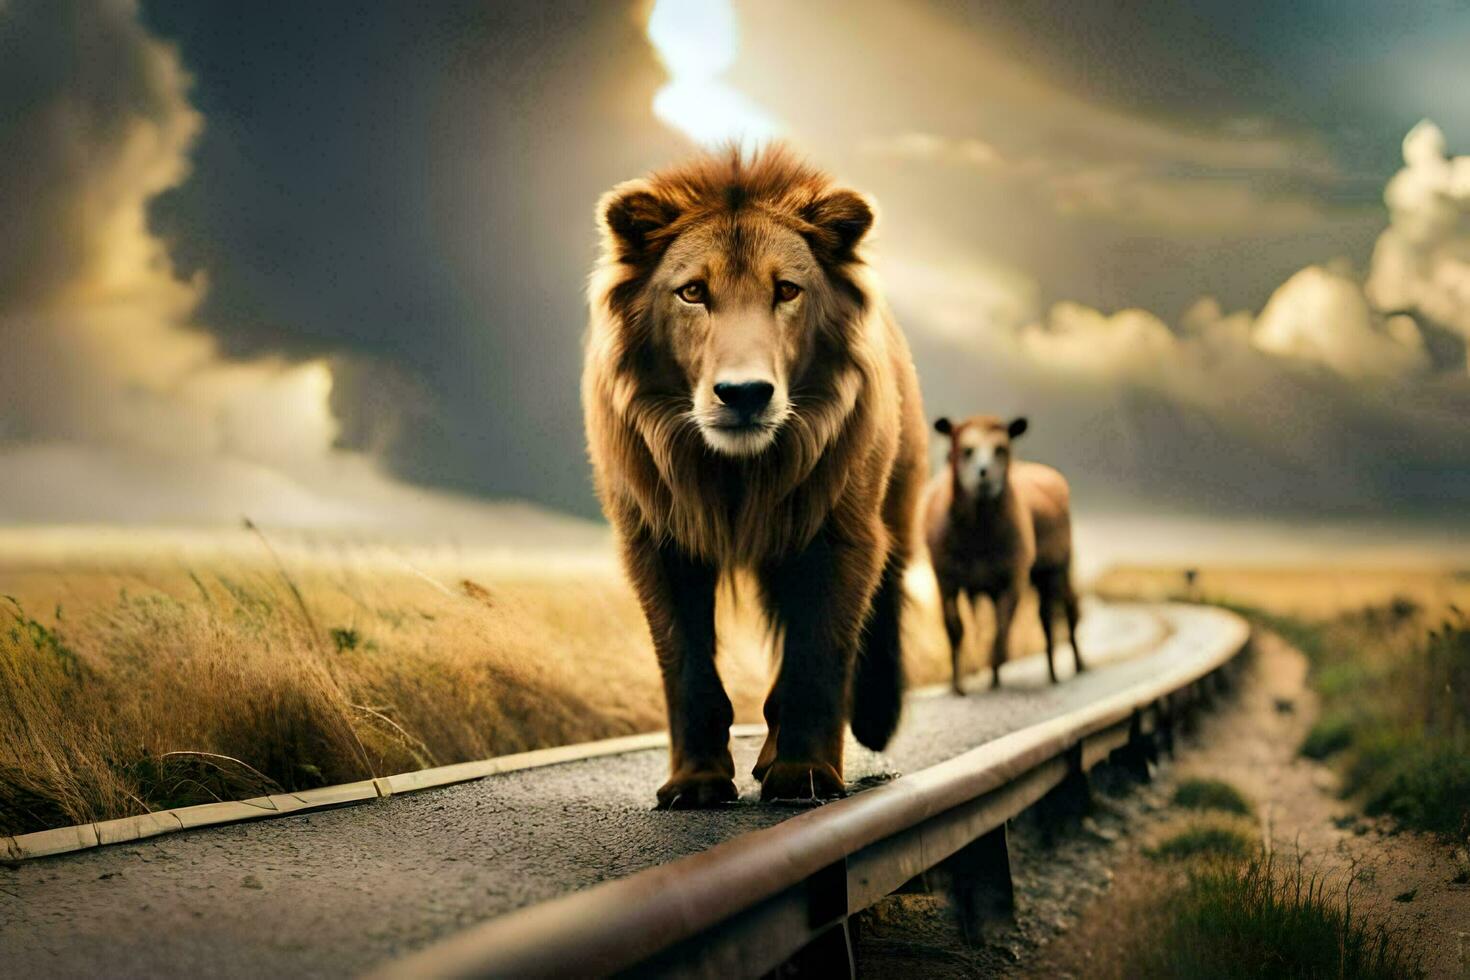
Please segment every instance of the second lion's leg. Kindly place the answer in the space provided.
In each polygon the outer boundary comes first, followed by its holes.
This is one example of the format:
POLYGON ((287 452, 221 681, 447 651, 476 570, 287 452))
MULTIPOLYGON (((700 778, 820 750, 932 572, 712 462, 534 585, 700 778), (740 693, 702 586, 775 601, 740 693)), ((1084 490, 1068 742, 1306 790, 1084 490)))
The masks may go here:
POLYGON ((674 545, 659 543, 645 536, 624 543, 625 562, 648 621, 663 678, 669 722, 671 753, 671 776, 656 794, 661 807, 691 808, 715 805, 736 799, 733 761, 729 748, 729 730, 734 712, 716 669, 714 612, 717 571, 712 565, 689 556, 674 545))
POLYGON ((1054 623, 1056 608, 1056 598, 1051 580, 1042 578, 1035 582, 1037 588, 1039 617, 1044 637, 1048 672, 1052 683, 1058 682, 1054 661, 1054 623))
POLYGON ((1000 667, 1007 660, 1010 629, 1019 597, 1017 588, 1011 587, 993 595, 995 630, 991 654, 992 682, 997 689, 1000 685, 1000 667))
POLYGON ((963 622, 958 609, 958 591, 951 586, 941 585, 941 606, 946 632, 950 645, 952 665, 951 685, 954 693, 964 695, 962 659, 963 622))
POLYGON ((1085 669, 1080 653, 1080 647, 1077 634, 1079 619, 1079 607, 1078 600, 1069 575, 1064 584, 1065 588, 1063 595, 1064 608, 1068 627, 1068 635, 1072 647, 1076 671, 1081 674, 1085 669))
POLYGON ((801 554, 766 565, 761 571, 761 588, 773 619, 785 633, 782 662, 774 693, 779 697, 779 725, 774 757, 762 780, 762 799, 828 798, 843 795, 842 760, 849 680, 859 635, 881 572, 883 553, 876 533, 866 542, 840 539, 825 529, 801 554))

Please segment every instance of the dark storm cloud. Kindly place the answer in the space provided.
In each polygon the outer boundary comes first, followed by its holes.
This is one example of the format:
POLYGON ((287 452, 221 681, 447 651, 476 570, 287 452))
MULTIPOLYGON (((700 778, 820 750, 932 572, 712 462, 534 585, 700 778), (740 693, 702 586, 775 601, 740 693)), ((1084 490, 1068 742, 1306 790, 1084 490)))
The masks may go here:
POLYGON ((188 80, 176 54, 138 24, 136 6, 123 0, 11 0, 0 5, 0 132, 6 150, 0 163, 0 216, 6 223, 0 246, 0 522, 233 519, 246 512, 280 523, 358 522, 375 510, 403 514, 403 491, 382 479, 370 458, 330 451, 338 426, 327 405, 333 379, 325 362, 227 358, 196 318, 204 279, 179 277, 166 247, 147 227, 147 203, 188 176, 188 151, 202 123, 186 96, 188 80))
POLYGON ((104 242, 85 225, 96 211, 105 211, 139 179, 154 193, 176 181, 183 172, 183 160, 148 156, 140 140, 184 145, 199 123, 168 81, 178 66, 157 57, 127 5, 18 0, 0 7, 0 147, 0 228, 0 310, 47 298, 94 266, 104 242), (130 170, 120 181, 110 182, 106 174, 130 170))
POLYGON ((455 3, 356 6, 284 3, 219 7, 187 3, 150 3, 146 19, 159 33, 177 40, 198 79, 193 99, 209 121, 195 156, 198 177, 158 204, 156 218, 187 263, 209 270, 211 289, 203 311, 231 352, 352 353, 359 357, 333 397, 347 447, 382 448, 391 467, 414 480, 593 511, 581 437, 578 388, 585 280, 595 238, 591 205, 609 185, 687 150, 652 119, 647 106, 662 77, 634 11, 622 4, 455 3), (412 426, 395 417, 378 385, 412 389, 412 426), (382 382, 373 363, 390 365, 396 376, 382 382))

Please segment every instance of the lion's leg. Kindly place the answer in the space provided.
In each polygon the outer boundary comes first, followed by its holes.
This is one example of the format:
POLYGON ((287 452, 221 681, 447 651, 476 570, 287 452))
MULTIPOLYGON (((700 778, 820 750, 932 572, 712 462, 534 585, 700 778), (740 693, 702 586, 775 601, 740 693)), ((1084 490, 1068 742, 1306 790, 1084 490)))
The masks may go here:
POLYGON ((735 799, 734 766, 729 747, 729 730, 734 712, 716 669, 714 612, 717 571, 713 566, 688 556, 675 546, 657 543, 645 536, 625 543, 624 558, 647 619, 662 673, 668 712, 671 749, 671 777, 656 794, 661 807, 690 808, 714 805, 735 799))
POLYGON ((959 595, 958 590, 948 583, 941 583, 941 605, 947 636, 950 644, 952 667, 952 690, 959 695, 964 695, 962 659, 963 645, 963 622, 958 608, 959 595))
POLYGON ((858 655, 852 671, 850 728, 860 744, 876 751, 884 749, 897 728, 902 711, 905 684, 902 659, 902 620, 905 602, 903 582, 907 559, 896 552, 888 554, 878 588, 872 597, 865 627, 860 634, 858 655))
POLYGON ((849 677, 860 632, 880 576, 883 555, 878 532, 861 543, 823 531, 801 555, 763 567, 760 581, 773 621, 785 630, 784 650, 777 686, 780 702, 780 722, 773 761, 762 782, 762 799, 828 798, 844 794, 842 774, 843 738, 849 677))
POLYGON ((763 781, 776 758, 777 742, 779 731, 780 704, 779 697, 779 684, 773 684, 764 704, 763 713, 767 727, 767 734, 751 774, 759 781, 763 781))

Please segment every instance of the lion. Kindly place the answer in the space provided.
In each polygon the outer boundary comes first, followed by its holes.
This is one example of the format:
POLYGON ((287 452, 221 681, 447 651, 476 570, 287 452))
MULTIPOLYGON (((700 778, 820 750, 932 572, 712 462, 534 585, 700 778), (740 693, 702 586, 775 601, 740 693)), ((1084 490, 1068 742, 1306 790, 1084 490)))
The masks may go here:
POLYGON ((899 722, 903 685, 900 644, 902 577, 914 547, 917 506, 925 478, 926 427, 912 355, 858 249, 875 221, 873 205, 779 145, 748 156, 733 149, 616 186, 598 204, 602 253, 592 279, 582 392, 587 435, 597 491, 648 623, 663 677, 671 741, 671 775, 656 794, 666 808, 711 807, 737 798, 729 736, 733 710, 716 667, 715 594, 720 580, 743 570, 754 576, 762 609, 782 641, 779 667, 763 709, 769 730, 754 770, 764 800, 843 796, 843 723, 868 747, 883 748, 899 722))

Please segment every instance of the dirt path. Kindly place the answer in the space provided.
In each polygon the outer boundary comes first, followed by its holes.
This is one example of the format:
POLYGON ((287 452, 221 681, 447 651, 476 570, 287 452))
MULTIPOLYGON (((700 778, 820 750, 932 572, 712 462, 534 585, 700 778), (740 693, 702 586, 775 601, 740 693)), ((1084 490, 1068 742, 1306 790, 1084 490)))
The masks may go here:
POLYGON ((1123 953, 1133 938, 1151 931, 1156 898, 1181 872, 1145 858, 1142 851, 1178 822, 1181 812, 1169 804, 1176 786, 1187 777, 1223 778, 1255 801, 1264 839, 1273 840, 1278 860, 1294 861, 1299 853, 1308 869, 1331 870, 1341 884, 1354 874, 1353 906, 1386 922, 1421 954, 1430 978, 1470 978, 1470 886, 1453 882, 1470 868, 1470 857, 1424 835, 1403 833, 1357 816, 1352 806, 1336 797, 1337 779, 1329 767, 1298 757, 1296 749, 1316 715, 1315 697, 1306 685, 1306 663, 1301 654, 1274 636, 1263 636, 1239 681, 1235 695, 1199 717, 1198 728, 1179 739, 1177 752, 1147 785, 1099 783, 1091 813, 1075 829, 1054 836, 1037 820, 1025 816, 1012 827, 1011 856, 1017 908, 1015 922, 992 929, 979 947, 968 946, 939 895, 898 895, 885 900, 857 920, 856 945, 859 977, 935 977, 1122 978, 1123 953))
POLYGON ((1016 973, 1036 977, 1116 977, 1117 952, 1123 942, 1146 926, 1144 910, 1170 874, 1141 855, 1141 850, 1171 819, 1165 804, 1178 780, 1194 776, 1222 779, 1244 791, 1257 804, 1263 839, 1271 841, 1279 861, 1301 858, 1307 868, 1332 873, 1344 885, 1351 875, 1353 908, 1387 924, 1421 955, 1430 978, 1470 978, 1470 885, 1455 882, 1470 868, 1470 856, 1424 834, 1394 832, 1390 824, 1358 817, 1351 804, 1337 798, 1338 779, 1329 767, 1301 758, 1296 751, 1316 715, 1315 697, 1306 685, 1306 663, 1301 654, 1273 635, 1258 637, 1255 655, 1245 673, 1238 698, 1202 719, 1198 736, 1159 780, 1121 806, 1134 812, 1131 831, 1113 850, 1112 884, 1105 893, 1083 903, 1076 925, 1026 959, 1016 973))

